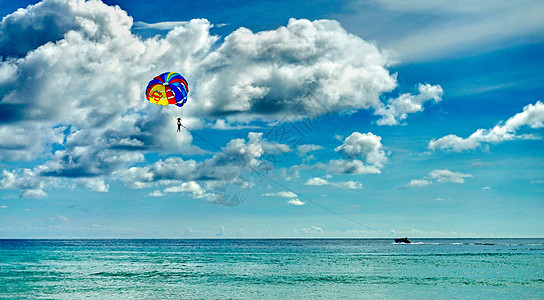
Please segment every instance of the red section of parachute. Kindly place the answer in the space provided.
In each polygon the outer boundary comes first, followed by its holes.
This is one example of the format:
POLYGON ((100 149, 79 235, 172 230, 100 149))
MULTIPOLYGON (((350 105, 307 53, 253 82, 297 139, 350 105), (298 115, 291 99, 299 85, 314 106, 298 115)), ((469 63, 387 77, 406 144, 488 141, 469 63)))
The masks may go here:
POLYGON ((165 86, 165 92, 167 99, 168 103, 171 104, 176 104, 176 98, 172 90, 169 86, 165 86))

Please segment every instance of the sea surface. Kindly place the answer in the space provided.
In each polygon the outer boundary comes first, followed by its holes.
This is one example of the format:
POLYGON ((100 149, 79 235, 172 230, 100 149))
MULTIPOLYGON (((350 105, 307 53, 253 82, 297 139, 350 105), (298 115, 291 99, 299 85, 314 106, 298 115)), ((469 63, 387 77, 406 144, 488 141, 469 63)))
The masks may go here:
POLYGON ((98 240, 0 240, 0 299, 276 299, 544 299, 544 239, 413 239, 413 244, 395 244, 392 239, 197 239, 165 240, 102 239, 98 240))

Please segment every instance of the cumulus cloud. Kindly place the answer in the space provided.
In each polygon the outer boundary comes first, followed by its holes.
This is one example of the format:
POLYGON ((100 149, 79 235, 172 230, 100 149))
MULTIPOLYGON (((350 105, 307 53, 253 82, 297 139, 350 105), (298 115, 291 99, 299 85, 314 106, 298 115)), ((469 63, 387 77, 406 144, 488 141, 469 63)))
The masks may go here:
POLYGON ((456 183, 460 184, 465 183, 465 178, 470 178, 474 177, 470 174, 466 174, 461 172, 456 172, 445 169, 437 169, 439 170, 434 170, 428 173, 428 175, 423 179, 417 179, 411 180, 408 184, 409 187, 421 187, 429 185, 435 183, 456 183))
POLYGON ((381 137, 375 135, 370 132, 365 134, 357 132, 354 132, 344 140, 343 144, 334 150, 343 156, 343 159, 337 159, 331 160, 326 164, 317 163, 316 168, 323 168, 334 174, 377 174, 381 173, 381 169, 387 161, 387 155, 381 143, 381 137))
POLYGON ((93 191, 102 192, 108 192, 109 190, 109 184, 106 184, 104 180, 100 178, 84 178, 79 181, 82 186, 89 188, 93 191))
POLYGON ((305 205, 305 202, 302 201, 297 198, 294 198, 289 200, 288 199, 287 204, 295 206, 300 206, 305 205))
MULTIPOLYGON (((62 39, 65 33, 69 31, 84 31, 93 25, 87 20, 96 18, 113 17, 118 25, 124 25, 125 29, 130 28, 131 22, 126 13, 117 8, 113 8, 106 12, 100 6, 98 2, 89 3, 85 5, 81 5, 83 1, 44 1, 35 5, 31 5, 25 9, 19 9, 15 12, 3 18, 0 28, 0 53, 6 56, 19 57, 23 57, 29 52, 49 42, 55 42, 62 39), (100 15, 92 17, 96 13, 100 15)), ((108 32, 101 32, 96 34, 97 37, 108 32)), ((103 28, 94 27, 94 30, 107 29, 103 28)))
POLYGON ((195 97, 204 102, 202 113, 209 115, 235 115, 252 118, 267 118, 290 117, 294 108, 298 117, 312 117, 331 112, 346 111, 353 111, 357 109, 376 107, 380 105, 379 95, 396 87, 396 78, 387 71, 386 66, 390 63, 388 57, 378 50, 376 46, 346 32, 337 22, 329 20, 308 21, 291 19, 286 26, 273 30, 254 33, 248 29, 241 28, 228 35, 214 53, 206 57, 198 69, 203 78, 197 84, 195 97))
POLYGON ((134 101, 111 101, 115 99, 139 99, 135 80, 126 69, 131 59, 137 59, 143 50, 138 39, 130 34, 132 19, 120 8, 107 6, 97 1, 52 1, 43 2, 18 11, 5 17, 0 25, 3 29, 0 44, 4 58, 2 64, 13 65, 14 75, 0 83, 3 97, 2 104, 8 104, 6 114, 20 115, 20 119, 12 119, 7 121, 37 120, 74 123, 78 125, 98 124, 134 105, 134 101))
POLYGON ((335 149, 335 151, 343 155, 347 159, 363 159, 367 163, 381 168, 388 159, 381 143, 381 137, 375 135, 370 132, 365 134, 364 133, 354 132, 344 140, 343 144, 335 149))
POLYGON ((379 108, 375 111, 376 116, 381 114, 382 118, 376 122, 380 125, 399 125, 401 121, 405 120, 407 118, 408 114, 423 111, 424 107, 424 103, 429 101, 440 102, 443 94, 443 90, 440 85, 419 84, 418 89, 419 95, 403 94, 397 98, 389 100, 387 104, 379 108))
POLYGON ((189 181, 176 186, 171 186, 164 189, 165 194, 166 193, 190 193, 192 198, 197 199, 204 199, 202 198, 212 199, 213 195, 214 194, 207 193, 205 189, 203 188, 197 183, 193 181, 189 181))
POLYGON ((26 198, 42 198, 48 195, 43 189, 57 185, 56 180, 47 178, 43 179, 38 176, 34 170, 29 169, 25 169, 19 170, 8 170, 4 169, 2 172, 0 182, 0 189, 7 189, 22 190, 21 197, 26 198))
POLYGON ((326 169, 330 172, 334 174, 381 174, 380 168, 370 165, 366 165, 363 161, 356 159, 351 160, 332 160, 326 165, 326 169))
POLYGON ((505 122, 501 122, 491 129, 479 129, 467 138, 462 138, 452 134, 443 137, 429 142, 428 147, 431 150, 442 150, 459 152, 478 148, 487 143, 499 143, 519 139, 537 139, 541 138, 531 134, 516 134, 521 127, 527 126, 533 129, 542 128, 544 123, 544 104, 539 101, 534 104, 530 104, 524 107, 523 112, 518 113, 505 122))
POLYGON ((316 186, 321 186, 328 185, 331 183, 327 180, 319 177, 313 177, 315 178, 311 178, 306 181, 305 185, 316 186))

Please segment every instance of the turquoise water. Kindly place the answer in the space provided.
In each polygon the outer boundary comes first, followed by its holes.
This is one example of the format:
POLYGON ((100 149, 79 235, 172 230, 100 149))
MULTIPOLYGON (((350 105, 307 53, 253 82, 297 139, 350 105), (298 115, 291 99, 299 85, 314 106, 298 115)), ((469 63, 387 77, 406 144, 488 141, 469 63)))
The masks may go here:
POLYGON ((18 298, 75 299, 84 298, 103 299, 316 299, 544 299, 544 239, 425 239, 413 240, 414 244, 394 244, 392 240, 366 239, 270 239, 245 240, 0 240, 0 298, 7 299, 18 298))

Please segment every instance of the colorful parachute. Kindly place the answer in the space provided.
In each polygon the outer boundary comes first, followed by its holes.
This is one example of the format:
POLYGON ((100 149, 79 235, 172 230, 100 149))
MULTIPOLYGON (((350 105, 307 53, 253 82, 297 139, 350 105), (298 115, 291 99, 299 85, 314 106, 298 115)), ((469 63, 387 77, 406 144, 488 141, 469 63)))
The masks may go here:
POLYGON ((165 106, 169 104, 174 104, 181 108, 186 102, 189 89, 187 81, 179 74, 174 72, 166 72, 152 79, 148 84, 146 91, 146 98, 152 103, 165 106))

